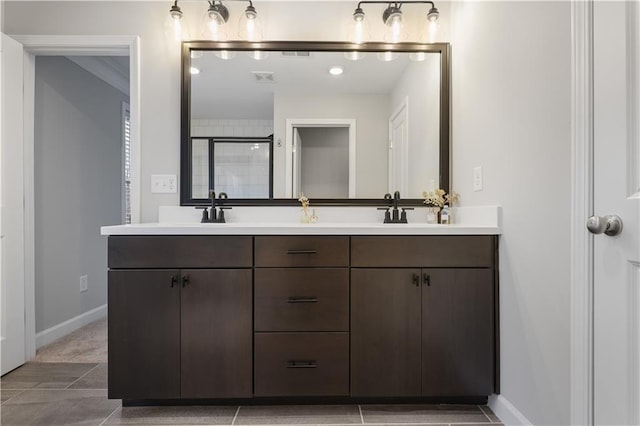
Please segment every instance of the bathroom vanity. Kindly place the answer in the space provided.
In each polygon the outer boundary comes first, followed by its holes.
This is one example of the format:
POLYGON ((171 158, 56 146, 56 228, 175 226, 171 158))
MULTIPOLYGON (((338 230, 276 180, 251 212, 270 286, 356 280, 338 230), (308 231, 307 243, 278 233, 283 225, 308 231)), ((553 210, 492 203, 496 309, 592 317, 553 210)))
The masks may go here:
POLYGON ((177 225, 139 225, 104 227, 101 232, 108 236, 109 398, 121 398, 125 404, 140 402, 171 403, 180 400, 215 401, 238 397, 255 402, 300 399, 376 400, 394 398, 448 401, 481 400, 498 391, 498 327, 497 230, 491 228, 435 225, 322 224, 304 225, 199 224, 177 225))

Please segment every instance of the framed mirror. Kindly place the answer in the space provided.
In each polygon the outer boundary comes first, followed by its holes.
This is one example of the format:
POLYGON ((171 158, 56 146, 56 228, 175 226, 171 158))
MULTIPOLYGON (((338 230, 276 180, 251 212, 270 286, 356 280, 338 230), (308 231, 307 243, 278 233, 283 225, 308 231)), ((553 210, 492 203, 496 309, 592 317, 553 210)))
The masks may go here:
POLYGON ((380 205, 385 193, 400 192, 404 204, 422 204, 422 192, 440 188, 449 190, 450 163, 449 152, 449 109, 450 47, 447 43, 430 44, 408 43, 393 44, 375 43, 356 44, 332 42, 183 42, 182 58, 181 153, 181 205, 200 205, 208 203, 209 191, 226 192, 228 205, 296 205, 302 192, 316 205, 380 205))

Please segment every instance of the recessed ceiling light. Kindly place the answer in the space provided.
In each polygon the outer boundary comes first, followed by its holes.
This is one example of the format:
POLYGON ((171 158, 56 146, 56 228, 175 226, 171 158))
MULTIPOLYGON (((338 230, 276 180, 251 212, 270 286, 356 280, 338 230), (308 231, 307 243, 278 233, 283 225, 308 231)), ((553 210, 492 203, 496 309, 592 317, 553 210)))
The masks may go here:
POLYGON ((190 66, 190 73, 193 75, 201 73, 199 72, 201 71, 197 68, 192 66, 191 68, 190 66))
POLYGON ((344 73, 344 69, 342 66, 334 65, 336 66, 332 66, 329 70, 329 73, 334 76, 338 76, 344 73))

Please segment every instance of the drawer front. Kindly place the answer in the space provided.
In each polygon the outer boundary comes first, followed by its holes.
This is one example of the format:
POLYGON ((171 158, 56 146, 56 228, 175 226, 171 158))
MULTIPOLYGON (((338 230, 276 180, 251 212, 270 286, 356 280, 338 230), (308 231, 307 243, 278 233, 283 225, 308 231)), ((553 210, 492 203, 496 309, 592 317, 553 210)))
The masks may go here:
POLYGON ((349 237, 344 236, 255 236, 255 267, 349 267, 349 237))
POLYGON ((255 269, 254 318, 254 331, 349 331, 349 270, 345 268, 338 269, 334 268, 320 269, 294 268, 289 269, 273 268, 255 269))
POLYGON ((255 338, 255 347, 254 370, 256 396, 345 396, 349 394, 349 333, 256 333, 255 338))
POLYGON ((111 236, 108 240, 108 268, 235 268, 252 267, 252 236, 111 236))
POLYGON ((351 240, 351 267, 494 267, 495 236, 482 236, 354 236, 351 240))

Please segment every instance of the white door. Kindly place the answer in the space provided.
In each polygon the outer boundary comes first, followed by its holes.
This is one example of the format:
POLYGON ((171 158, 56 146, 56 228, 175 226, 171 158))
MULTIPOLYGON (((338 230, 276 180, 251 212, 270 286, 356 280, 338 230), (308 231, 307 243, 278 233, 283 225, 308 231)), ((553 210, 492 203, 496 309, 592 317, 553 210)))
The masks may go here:
POLYGON ((637 1, 619 2, 595 2, 594 9, 594 214, 599 216, 618 215, 624 225, 618 236, 594 235, 594 422, 598 425, 640 425, 640 154, 640 6, 637 1))
POLYGON ((408 190, 408 107, 406 102, 399 106, 389 120, 389 169, 388 173, 389 177, 389 194, 399 190, 402 195, 406 195, 408 190))
POLYGON ((1 203, 0 238, 1 312, 1 334, 0 339, 1 375, 21 365, 26 361, 25 342, 24 259, 24 204, 23 169, 23 49, 21 44, 2 33, 1 55, 2 73, 1 77, 2 85, 1 95, 2 103, 0 172, 1 203))

